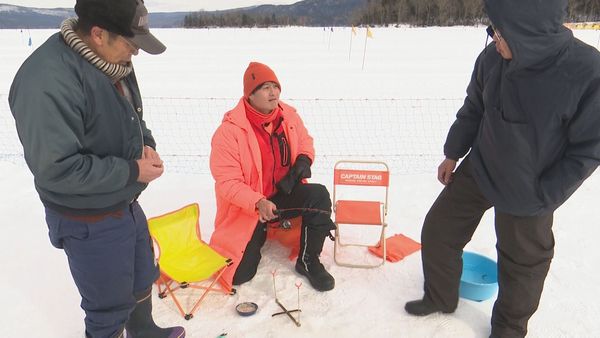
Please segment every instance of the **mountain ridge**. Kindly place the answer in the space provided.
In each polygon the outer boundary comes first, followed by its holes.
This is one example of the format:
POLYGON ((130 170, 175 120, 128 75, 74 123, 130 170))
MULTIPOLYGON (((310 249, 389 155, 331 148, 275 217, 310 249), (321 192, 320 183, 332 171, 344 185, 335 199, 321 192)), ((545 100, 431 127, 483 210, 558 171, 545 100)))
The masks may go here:
MULTIPOLYGON (((232 9, 213 11, 202 11, 156 12, 150 13, 150 27, 155 28, 177 28, 184 27, 184 18, 189 15, 227 15, 233 13, 258 16, 272 15, 281 17, 300 18, 300 20, 292 20, 293 24, 299 22, 303 25, 314 26, 334 26, 349 25, 354 11, 366 4, 367 0, 306 0, 287 5, 259 5, 232 9)), ((74 10, 69 8, 53 8, 49 9, 20 6, 0 3, 0 29, 32 29, 57 28, 64 19, 75 16, 74 10)))

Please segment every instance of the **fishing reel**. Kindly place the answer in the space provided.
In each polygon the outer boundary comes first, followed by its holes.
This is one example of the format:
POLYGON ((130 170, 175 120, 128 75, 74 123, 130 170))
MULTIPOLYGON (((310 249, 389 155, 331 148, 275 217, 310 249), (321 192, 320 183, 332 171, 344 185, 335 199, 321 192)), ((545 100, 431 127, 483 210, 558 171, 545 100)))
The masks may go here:
POLYGON ((286 219, 282 220, 280 220, 279 227, 285 230, 288 230, 292 228, 292 225, 290 220, 286 219))
POLYGON ((273 211, 274 214, 278 216, 278 217, 274 219, 269 221, 269 223, 279 223, 277 227, 285 230, 289 230, 292 228, 292 224, 290 220, 285 218, 282 218, 282 210, 277 209, 273 211))

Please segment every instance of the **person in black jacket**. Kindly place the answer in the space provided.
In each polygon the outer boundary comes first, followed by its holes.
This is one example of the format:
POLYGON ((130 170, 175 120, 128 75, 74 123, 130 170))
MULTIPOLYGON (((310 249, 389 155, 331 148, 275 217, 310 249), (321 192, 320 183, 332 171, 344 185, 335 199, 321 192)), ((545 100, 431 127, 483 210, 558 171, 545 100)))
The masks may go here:
POLYGON ((424 277, 424 298, 406 303, 405 310, 410 314, 423 316, 436 312, 452 313, 457 307, 463 248, 469 242, 485 211, 494 206, 497 241, 499 293, 493 309, 491 324, 491 337, 522 337, 526 335, 528 320, 537 309, 546 276, 554 253, 553 212, 567 200, 600 163, 600 52, 573 37, 572 32, 563 26, 568 0, 485 0, 485 7, 492 24, 487 30, 494 40, 477 58, 465 101, 449 131, 444 148, 445 159, 438 168, 438 178, 445 187, 426 216, 422 231, 422 254, 424 277), (454 173, 459 158, 466 156, 463 160, 454 173))
POLYGON ((123 337, 126 328, 128 338, 180 338, 186 336, 183 327, 159 328, 152 319, 152 285, 158 275, 146 218, 136 199, 149 183, 163 174, 163 163, 156 150, 156 143, 144 121, 141 97, 131 60, 141 49, 151 54, 161 54, 166 47, 149 32, 147 11, 142 0, 77 0, 75 8, 78 18, 65 19, 59 33, 54 34, 25 61, 17 73, 11 87, 9 101, 26 161, 35 178, 35 185, 45 209, 51 245, 63 250, 67 256, 71 273, 82 299, 81 306, 85 313, 85 337, 100 338, 123 337))

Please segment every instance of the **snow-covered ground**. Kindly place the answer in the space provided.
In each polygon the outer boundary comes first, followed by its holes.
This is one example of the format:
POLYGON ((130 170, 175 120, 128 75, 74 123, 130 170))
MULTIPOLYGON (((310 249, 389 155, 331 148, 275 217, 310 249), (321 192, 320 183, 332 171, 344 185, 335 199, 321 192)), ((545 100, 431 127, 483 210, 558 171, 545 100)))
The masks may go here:
MULTIPOLYGON (((181 30, 175 29, 156 30, 156 34, 169 48, 162 56, 150 56, 143 53, 134 59, 143 95, 149 97, 238 98, 242 90, 241 76, 249 61, 256 60, 270 65, 277 73, 283 88, 282 98, 306 99, 325 98, 462 98, 475 58, 485 42, 484 27, 456 27, 451 28, 400 28, 374 29, 374 39, 368 39, 365 67, 363 71, 364 28, 352 42, 352 51, 349 56, 350 29, 335 28, 333 32, 312 28, 181 30)), ((293 272, 293 263, 287 259, 287 250, 276 243, 266 243, 258 273, 251 282, 240 287, 234 296, 210 296, 190 321, 182 320, 170 299, 160 300, 154 296, 154 317, 160 325, 185 325, 189 337, 213 338, 223 333, 233 337, 488 337, 492 301, 474 302, 462 299, 455 314, 418 318, 407 315, 403 309, 404 303, 422 295, 422 276, 420 254, 414 254, 399 262, 368 270, 339 267, 333 263, 333 243, 328 241, 321 259, 336 279, 336 289, 326 293, 314 292, 306 282, 301 288, 302 327, 297 327, 286 317, 270 317, 279 310, 274 300, 271 271, 277 269, 278 296, 289 308, 297 305, 295 282, 301 278, 293 272), (244 301, 257 302, 259 310, 255 316, 243 318, 235 314, 235 305, 244 301)), ((53 248, 48 241, 43 209, 37 197, 30 173, 20 164, 0 162, 0 230, 0 262, 4 275, 0 282, 0 289, 4 290, 0 309, 1 337, 80 338, 83 334, 83 312, 79 307, 79 296, 71 278, 64 253, 53 248)), ((600 254, 596 249, 600 212, 597 207, 600 190, 600 175, 595 173, 555 215, 556 254, 546 284, 539 310, 530 321, 530 337, 600 337, 600 297, 597 292, 600 276, 596 269, 600 254)), ((157 215, 193 202, 201 204, 201 234, 207 240, 211 233, 215 207, 212 177, 208 175, 168 171, 152 184, 140 198, 147 216, 157 215)), ((401 233, 418 240, 424 216, 442 187, 435 178, 435 169, 433 165, 427 173, 399 173, 392 176, 388 234, 401 233)), ((30 34, 35 48, 53 31, 1 30, 0 35, 0 98, 6 99, 11 81, 20 64, 32 50, 27 43, 30 34)), ((488 211, 467 249, 495 258, 493 212, 488 211)), ((10 114, 5 101, 0 103, 0 123, 0 135, 10 135, 10 114)), ((576 31, 576 35, 595 47, 600 39, 598 31, 576 31)), ((320 172, 311 180, 331 186, 331 172, 320 172)), ((196 137, 210 139, 210 132, 201 132, 196 137)), ((149 127, 158 132, 162 125, 156 122, 149 127)))

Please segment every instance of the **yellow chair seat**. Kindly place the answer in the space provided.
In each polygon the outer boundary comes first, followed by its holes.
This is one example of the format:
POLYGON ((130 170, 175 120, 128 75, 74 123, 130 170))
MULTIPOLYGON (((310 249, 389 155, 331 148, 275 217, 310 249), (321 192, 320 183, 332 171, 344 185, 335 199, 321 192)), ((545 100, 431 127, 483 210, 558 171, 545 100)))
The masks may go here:
POLYGON ((209 278, 217 271, 227 265, 226 259, 217 253, 206 244, 195 243, 186 247, 182 247, 177 253, 160 255, 159 263, 161 270, 170 278, 178 282, 185 282, 205 280, 209 278))
POLYGON ((211 290, 231 295, 234 291, 222 283, 220 288, 215 285, 225 270, 230 266, 231 262, 228 258, 224 257, 215 251, 201 239, 199 224, 199 205, 194 203, 172 212, 148 219, 149 232, 158 248, 158 260, 160 271, 160 276, 157 282, 160 298, 171 296, 182 316, 186 319, 191 319, 202 301, 211 290), (188 287, 204 290, 190 311, 185 312, 174 292, 188 287), (166 291, 162 291, 162 287, 166 287, 166 291))

